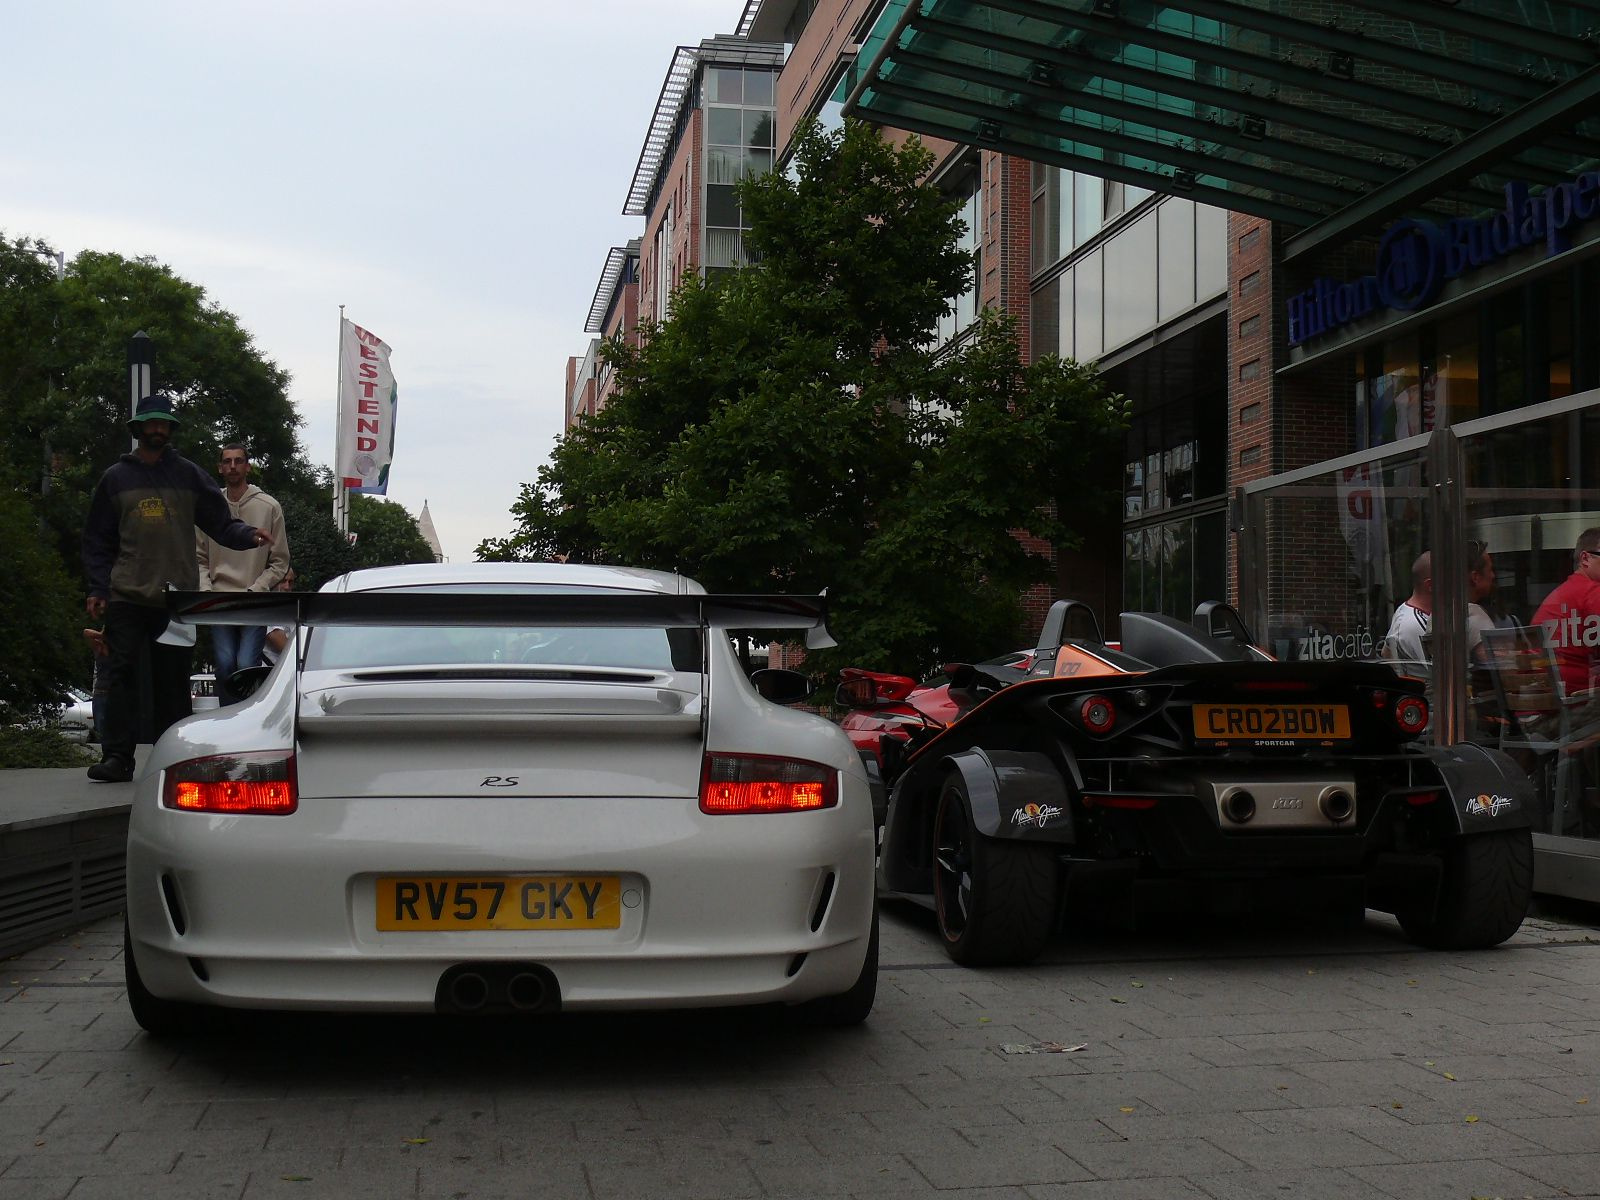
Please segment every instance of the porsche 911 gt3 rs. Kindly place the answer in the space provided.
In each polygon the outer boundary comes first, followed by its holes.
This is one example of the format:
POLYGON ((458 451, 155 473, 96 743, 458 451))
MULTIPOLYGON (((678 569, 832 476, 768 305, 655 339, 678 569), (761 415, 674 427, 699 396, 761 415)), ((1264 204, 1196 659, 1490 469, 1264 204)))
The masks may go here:
POLYGON ((716 597, 676 574, 555 564, 425 565, 355 572, 312 594, 193 594, 173 601, 194 622, 298 623, 294 643, 245 702, 181 721, 158 742, 133 804, 128 849, 126 986, 135 1017, 149 1031, 183 1032, 198 1007, 499 1013, 783 1003, 822 1023, 859 1023, 874 1002, 877 958, 873 820, 868 776, 846 736, 828 721, 774 703, 804 694, 791 672, 743 673, 727 630, 809 627, 825 638, 820 597, 716 597))

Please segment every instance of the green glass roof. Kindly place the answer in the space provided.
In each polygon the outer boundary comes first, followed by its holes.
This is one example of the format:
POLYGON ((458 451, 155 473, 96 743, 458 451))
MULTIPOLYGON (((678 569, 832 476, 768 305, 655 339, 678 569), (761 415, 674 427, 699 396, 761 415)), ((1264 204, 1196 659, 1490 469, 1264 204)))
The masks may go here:
POLYGON ((850 116, 1094 174, 1302 226, 1288 250, 1297 254, 1407 212, 1449 219, 1503 206, 1505 182, 1554 183, 1600 165, 1600 2, 1525 0, 1176 0, 890 0, 836 94, 850 116))

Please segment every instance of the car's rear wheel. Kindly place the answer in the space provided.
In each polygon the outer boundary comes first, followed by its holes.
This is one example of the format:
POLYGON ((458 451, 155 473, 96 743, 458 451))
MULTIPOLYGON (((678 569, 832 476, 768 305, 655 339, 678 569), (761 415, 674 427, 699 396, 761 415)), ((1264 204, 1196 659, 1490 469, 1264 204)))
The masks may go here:
POLYGON ((939 929, 951 959, 969 966, 1019 964, 1030 962, 1043 950, 1054 929, 1059 877, 1054 854, 1050 847, 984 837, 977 831, 966 785, 958 774, 948 776, 939 795, 934 825, 934 902, 939 929))
POLYGON ((124 938, 124 959, 125 981, 128 1004, 137 1023, 146 1031, 156 1037, 168 1037, 193 1030, 195 1023, 195 1011, 191 1005, 154 996, 143 983, 134 954, 129 927, 125 917, 124 938))
POLYGON ((1422 945, 1442 949, 1478 949, 1501 944, 1519 928, 1527 912, 1532 892, 1534 862, 1530 830, 1522 829, 1459 837, 1443 848, 1443 876, 1434 912, 1403 911, 1396 914, 1407 937, 1422 945))
POLYGON ((874 900, 866 957, 858 977, 849 990, 838 995, 821 997, 796 1006, 793 1015, 803 1023, 817 1026, 840 1027, 859 1025, 869 1016, 875 1000, 879 961, 879 919, 877 906, 874 900))

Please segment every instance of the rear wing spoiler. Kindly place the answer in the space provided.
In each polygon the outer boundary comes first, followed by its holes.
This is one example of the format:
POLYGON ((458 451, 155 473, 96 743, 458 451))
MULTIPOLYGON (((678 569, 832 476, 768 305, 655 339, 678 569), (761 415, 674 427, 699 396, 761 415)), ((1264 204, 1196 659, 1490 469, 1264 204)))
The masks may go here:
POLYGON ((504 626, 517 625, 704 627, 722 630, 804 629, 807 649, 828 649, 836 645, 826 627, 826 595, 666 594, 595 590, 578 593, 445 593, 416 590, 383 592, 169 592, 168 611, 175 620, 196 625, 504 626))

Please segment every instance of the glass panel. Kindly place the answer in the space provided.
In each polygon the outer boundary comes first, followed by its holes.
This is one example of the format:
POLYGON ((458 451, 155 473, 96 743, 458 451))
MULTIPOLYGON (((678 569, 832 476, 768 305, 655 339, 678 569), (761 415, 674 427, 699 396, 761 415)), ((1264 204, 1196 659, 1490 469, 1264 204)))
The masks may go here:
POLYGON ((1122 607, 1124 611, 1139 611, 1143 609, 1142 583, 1142 548, 1143 532, 1132 531, 1124 534, 1123 577, 1123 594, 1122 607))
POLYGON ((1176 618, 1187 620, 1192 617, 1194 608, 1194 548, 1193 527, 1191 521, 1186 519, 1165 523, 1158 531, 1161 560, 1161 595, 1159 611, 1176 618))
MULTIPOLYGON (((1397 628, 1394 641, 1385 647, 1403 602, 1413 594, 1412 565, 1427 547, 1433 499, 1422 453, 1382 456, 1373 463, 1342 469, 1247 495, 1247 519, 1253 540, 1246 552, 1254 575, 1251 593, 1241 595, 1241 609, 1246 621, 1279 659, 1341 659, 1374 660, 1387 656, 1409 663, 1432 649, 1421 629, 1397 628)), ((1425 662, 1410 669, 1426 670, 1425 662)))
POLYGON ((729 146, 742 146, 742 111, 735 108, 709 107, 706 109, 707 119, 707 140, 709 144, 729 146))
POLYGON ((1195 235, 1196 257, 1196 300, 1201 301, 1226 292, 1228 247, 1227 213, 1223 210, 1204 205, 1195 205, 1196 223, 1195 235))
POLYGON ((744 154, 748 174, 756 175, 766 174, 773 169, 773 152, 769 150, 747 149, 744 154))
POLYGON ((1075 358, 1074 314, 1075 300, 1074 270, 1068 269, 1059 278, 1060 297, 1059 302, 1059 355, 1065 359, 1075 358))
POLYGON ((743 144, 753 149, 762 149, 769 150, 773 149, 774 127, 773 113, 765 110, 748 109, 743 112, 743 144))
POLYGON ((1542 324, 1545 332, 1548 369, 1548 390, 1546 398, 1555 399, 1570 395, 1573 390, 1573 323, 1576 307, 1570 272, 1561 272, 1536 287, 1534 300, 1543 310, 1542 324))
POLYGON ((706 181, 711 184, 730 184, 736 182, 741 176, 744 166, 744 152, 734 148, 711 146, 707 152, 707 168, 706 181))
POLYGON ((706 100, 713 103, 738 104, 743 103, 743 72, 738 68, 712 67, 706 71, 706 100))
POLYGON ((1060 279, 1055 279, 1033 292, 1031 299, 1030 361, 1057 352, 1059 338, 1060 304, 1060 279))
POLYGON ((1501 412, 1522 406, 1527 400, 1525 389, 1526 348, 1523 324, 1523 292, 1519 289, 1497 296, 1491 301, 1493 362, 1492 391, 1492 412, 1501 412))
POLYGON ((1073 173, 1063 169, 1052 169, 1052 185, 1057 217, 1059 239, 1056 249, 1056 257, 1065 257, 1077 243, 1074 237, 1074 200, 1075 190, 1073 173))
POLYGON ((1138 517, 1144 510, 1144 447, 1147 428, 1143 423, 1137 423, 1130 426, 1125 436, 1125 461, 1123 499, 1123 514, 1125 518, 1138 517))
POLYGON ((744 259, 741 233, 737 230, 707 228, 707 265, 713 267, 731 267, 744 265, 744 259))
POLYGON ((1600 840, 1600 694, 1593 690, 1600 677, 1600 606, 1591 599, 1600 559, 1574 550, 1600 547, 1600 471, 1593 448, 1600 446, 1600 406, 1462 437, 1465 472, 1464 510, 1467 537, 1485 546, 1485 556, 1465 582, 1466 597, 1480 607, 1462 637, 1473 646, 1469 675, 1468 732, 1473 739, 1506 751, 1531 775, 1539 789, 1540 807, 1533 822, 1536 833, 1600 840))
POLYGON ((1081 361, 1096 361, 1102 353, 1102 320, 1101 255, 1098 250, 1087 255, 1075 266, 1076 292, 1074 309, 1076 328, 1076 357, 1081 361))
POLYGON ((1104 247, 1107 286, 1105 292, 1105 345, 1108 350, 1116 348, 1152 328, 1156 322, 1157 261, 1156 218, 1151 214, 1118 232, 1104 247))
POLYGON ((1478 379, 1479 365, 1478 347, 1480 322, 1477 310, 1440 322, 1436 329, 1436 340, 1433 409, 1440 426, 1447 427, 1480 416, 1478 379))
POLYGON ((707 185, 706 192, 706 222, 708 226, 728 226, 737 227, 739 223, 740 210, 733 187, 725 185, 707 185))
POLYGON ((1073 247, 1080 245, 1097 234, 1103 223, 1103 181, 1096 177, 1074 173, 1072 177, 1074 198, 1073 247))
POLYGON ((747 70, 744 74, 743 85, 744 90, 743 103, 751 105, 772 105, 774 101, 775 74, 769 71, 747 70))
POLYGON ((1179 198, 1169 198, 1160 204, 1157 211, 1159 237, 1158 302, 1158 320, 1165 321, 1177 316, 1194 305, 1196 276, 1195 257, 1195 215, 1193 202, 1179 198))
POLYGON ((1227 596, 1227 536, 1225 514, 1220 511, 1199 516, 1195 520, 1195 549, 1194 600, 1196 605, 1207 600, 1225 600, 1227 596))
POLYGON ((1416 340, 1412 337, 1391 340, 1383 346, 1382 374, 1368 382, 1366 397, 1370 423, 1368 444, 1376 446, 1403 439, 1424 431, 1422 398, 1416 340))

